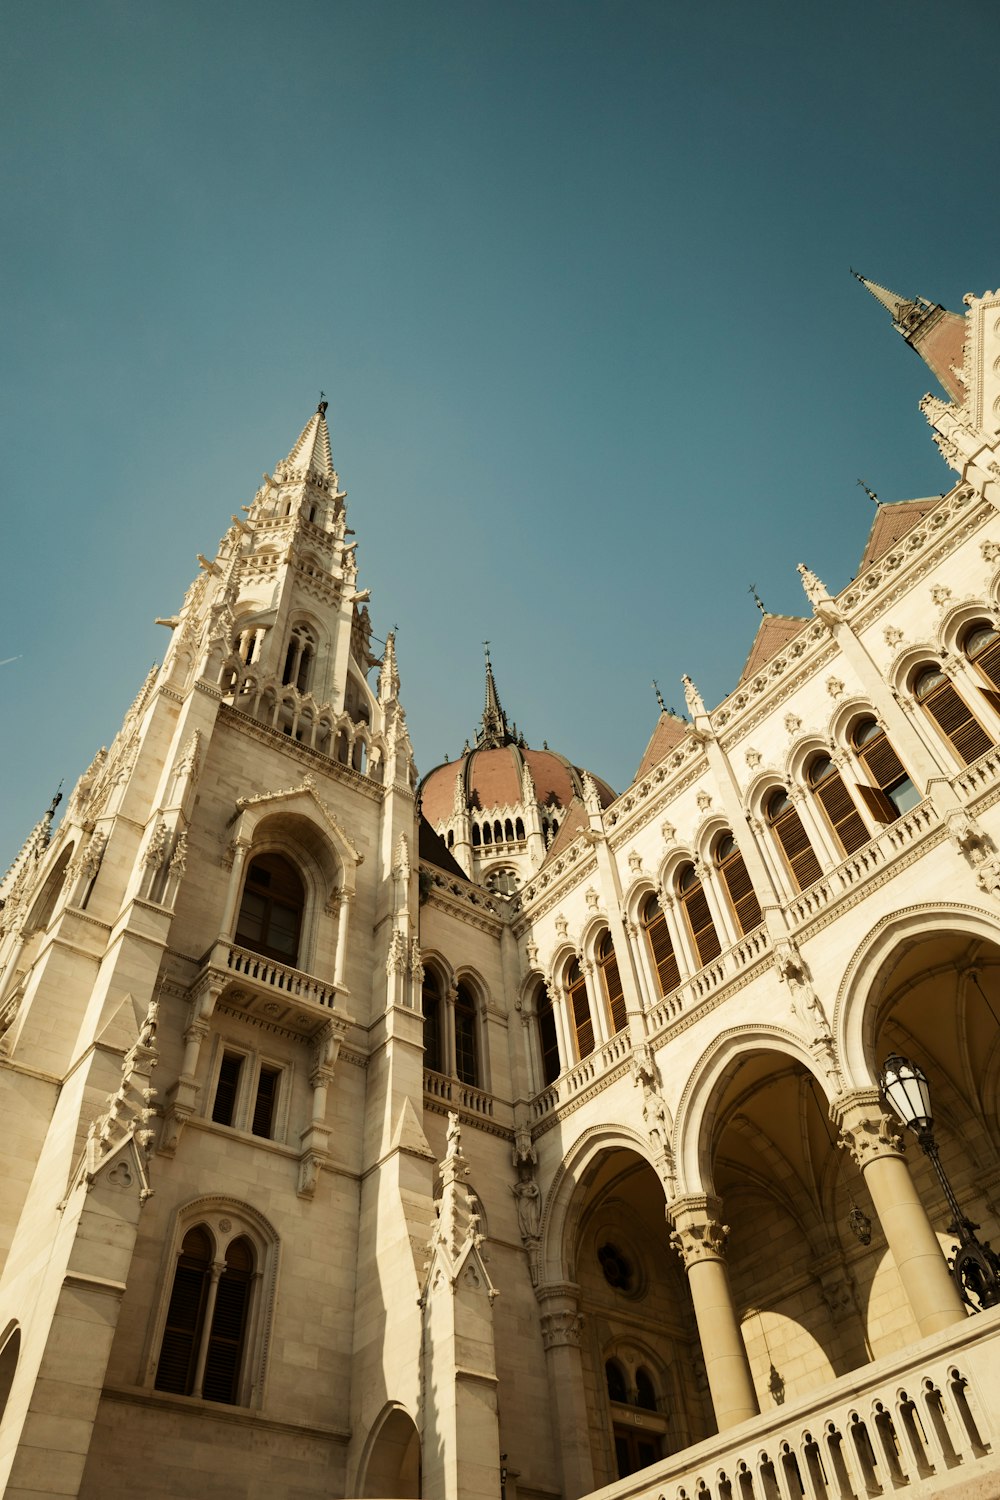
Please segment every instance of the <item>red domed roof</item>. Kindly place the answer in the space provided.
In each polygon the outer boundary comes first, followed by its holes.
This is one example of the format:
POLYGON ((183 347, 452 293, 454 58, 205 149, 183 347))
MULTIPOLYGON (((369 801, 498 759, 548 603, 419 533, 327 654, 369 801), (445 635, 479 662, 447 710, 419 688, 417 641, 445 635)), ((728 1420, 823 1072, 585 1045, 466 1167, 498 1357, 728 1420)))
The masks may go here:
MULTIPOLYGON (((503 746, 470 749, 456 762, 446 762, 430 771, 422 783, 422 812, 433 827, 449 820, 454 810, 456 776, 461 775, 466 806, 483 810, 521 804, 522 769, 526 764, 535 787, 536 799, 539 805, 566 808, 575 796, 582 796, 582 769, 574 766, 566 757, 548 749, 536 750, 511 743, 503 746)), ((614 800, 616 794, 600 777, 592 776, 604 807, 614 800)))
MULTIPOLYGON (((515 727, 510 728, 498 697, 487 647, 485 706, 475 748, 467 748, 461 759, 436 766, 423 780, 421 792, 423 814, 433 828, 449 821, 455 809, 456 776, 462 777, 462 796, 466 807, 483 811, 521 805, 523 772, 526 766, 534 784, 536 803, 544 807, 566 808, 576 795, 582 797, 584 772, 555 751, 529 749, 515 727)), ((593 777, 603 807, 615 799, 615 793, 602 779, 593 777)))

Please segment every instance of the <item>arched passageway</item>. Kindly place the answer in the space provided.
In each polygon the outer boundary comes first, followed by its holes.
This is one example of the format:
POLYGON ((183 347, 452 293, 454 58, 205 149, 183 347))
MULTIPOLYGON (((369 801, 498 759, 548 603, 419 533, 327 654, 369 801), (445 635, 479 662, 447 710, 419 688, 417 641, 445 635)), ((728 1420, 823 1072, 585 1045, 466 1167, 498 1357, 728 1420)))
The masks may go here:
POLYGON ((413 1420, 401 1406, 391 1405, 383 1411, 373 1428, 362 1463, 358 1494, 367 1497, 391 1497, 395 1500, 414 1500, 421 1495, 421 1460, 419 1435, 413 1420))

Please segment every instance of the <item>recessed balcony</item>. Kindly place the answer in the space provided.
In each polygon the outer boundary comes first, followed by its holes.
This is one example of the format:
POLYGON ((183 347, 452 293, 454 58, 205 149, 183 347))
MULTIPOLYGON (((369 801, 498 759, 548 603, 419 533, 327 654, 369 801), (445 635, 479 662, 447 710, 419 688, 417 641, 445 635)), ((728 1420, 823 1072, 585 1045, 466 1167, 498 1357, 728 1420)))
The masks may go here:
POLYGON ((288 1028, 304 1036, 312 1036, 327 1024, 336 1008, 338 992, 334 984, 233 943, 218 941, 203 958, 196 985, 203 987, 221 983, 224 987, 220 999, 225 1006, 259 1020, 288 1028))

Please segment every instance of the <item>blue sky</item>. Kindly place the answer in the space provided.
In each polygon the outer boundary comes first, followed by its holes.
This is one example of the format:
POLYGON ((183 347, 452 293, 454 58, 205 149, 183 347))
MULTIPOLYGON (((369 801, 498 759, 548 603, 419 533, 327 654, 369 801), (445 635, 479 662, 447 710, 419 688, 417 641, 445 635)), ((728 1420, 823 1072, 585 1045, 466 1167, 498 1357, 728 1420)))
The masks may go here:
POLYGON ((750 582, 773 612, 803 611, 795 564, 804 559, 835 589, 853 575, 873 515, 857 476, 889 500, 941 492, 951 484, 915 403, 934 382, 848 268, 960 310, 962 294, 1000 284, 994 59, 980 39, 996 20, 991 3, 682 3, 599 0, 222 3, 7 3, 0 28, 0 147, 7 331, 0 352, 4 496, 0 660, 5 772, 0 807, 0 865, 10 858, 63 776, 68 786, 105 742, 167 639, 152 617, 174 612, 197 563, 297 434, 323 390, 377 635, 396 622, 403 691, 420 770, 459 752, 482 710, 482 639, 490 637, 502 701, 534 745, 543 740, 625 788, 656 720, 651 678, 679 705, 684 670, 715 703, 734 686, 757 624, 750 582))

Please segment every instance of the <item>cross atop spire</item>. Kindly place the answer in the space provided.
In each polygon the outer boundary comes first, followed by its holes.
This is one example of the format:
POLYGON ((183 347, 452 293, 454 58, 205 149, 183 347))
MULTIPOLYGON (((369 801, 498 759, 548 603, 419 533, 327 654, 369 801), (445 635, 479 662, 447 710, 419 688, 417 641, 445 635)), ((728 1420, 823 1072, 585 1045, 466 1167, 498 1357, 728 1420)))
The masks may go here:
POLYGON ((497 748, 514 742, 514 738, 509 730, 504 712, 501 706, 494 679, 489 646, 489 641, 484 641, 486 677, 485 692, 485 705, 480 727, 476 735, 477 748, 497 748))
POLYGON ((285 461, 287 468, 291 470, 312 470, 332 479, 336 478, 326 418, 328 403, 325 399, 321 399, 314 414, 310 418, 285 461))

